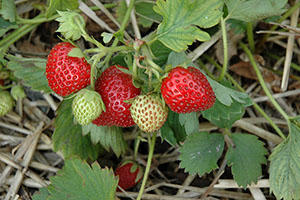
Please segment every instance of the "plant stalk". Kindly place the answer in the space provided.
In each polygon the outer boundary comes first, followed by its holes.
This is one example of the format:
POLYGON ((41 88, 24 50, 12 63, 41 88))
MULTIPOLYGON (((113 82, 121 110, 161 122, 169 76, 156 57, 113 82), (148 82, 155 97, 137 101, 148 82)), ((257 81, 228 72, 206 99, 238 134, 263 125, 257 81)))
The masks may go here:
POLYGON ((248 42, 251 52, 255 52, 255 45, 253 33, 253 27, 252 22, 248 22, 247 25, 247 36, 248 42))
POLYGON ((240 42, 240 45, 247 55, 249 59, 251 64, 253 67, 255 71, 259 81, 264 91, 272 103, 279 113, 283 116, 285 120, 289 123, 289 117, 286 113, 277 102, 272 95, 269 90, 259 69, 254 58, 252 54, 245 44, 244 44, 240 42))
POLYGON ((223 67, 220 75, 218 79, 221 80, 223 79, 227 71, 228 63, 228 48, 227 41, 226 24, 224 19, 222 16, 221 21, 221 26, 223 42, 223 50, 224 54, 223 59, 223 67))
POLYGON ((143 193, 145 188, 146 182, 147 181, 150 170, 152 160, 153 156, 157 133, 155 131, 152 136, 152 139, 149 134, 148 136, 149 152, 148 156, 147 163, 144 175, 142 182, 141 188, 140 188, 138 196, 136 200, 141 200, 143 193))

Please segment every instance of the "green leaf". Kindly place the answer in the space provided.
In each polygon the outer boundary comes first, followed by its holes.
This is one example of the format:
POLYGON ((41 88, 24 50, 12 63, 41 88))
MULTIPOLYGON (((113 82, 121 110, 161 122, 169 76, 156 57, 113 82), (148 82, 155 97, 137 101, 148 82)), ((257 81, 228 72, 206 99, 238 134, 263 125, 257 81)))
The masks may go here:
POLYGON ((55 20, 59 22, 59 27, 56 31, 56 32, 60 32, 66 39, 70 39, 74 41, 79 39, 83 33, 82 34, 82 30, 84 30, 85 26, 85 21, 83 17, 79 13, 72 11, 57 11, 57 13, 61 16, 55 20))
POLYGON ((171 52, 168 57, 167 64, 168 65, 172 65, 172 67, 181 66, 183 66, 189 63, 186 62, 191 62, 187 57, 185 53, 186 52, 178 52, 180 53, 175 52, 171 52))
POLYGON ((104 31, 101 35, 103 38, 103 42, 107 44, 108 43, 110 42, 113 37, 113 34, 105 32, 104 31))
POLYGON ((155 42, 151 44, 151 51, 153 52, 154 56, 154 61, 157 65, 162 66, 167 62, 168 58, 169 55, 172 50, 163 45, 160 41, 156 40, 155 42))
POLYGON ((225 86, 221 84, 207 76, 206 77, 212 88, 215 93, 217 99, 223 104, 227 106, 230 106, 233 102, 233 100, 235 100, 240 103, 244 105, 245 107, 248 106, 252 105, 252 101, 246 93, 240 92, 233 89, 225 86))
POLYGON ((243 186, 245 188, 253 182, 257 182, 258 179, 262 174, 261 164, 266 164, 267 161, 265 157, 267 151, 264 147, 264 143, 258 140, 256 136, 248 134, 236 133, 232 135, 233 142, 235 145, 234 149, 230 146, 226 155, 226 158, 228 162, 228 165, 231 165, 232 173, 236 182, 239 186, 243 186))
POLYGON ((168 116, 167 120, 164 124, 160 130, 162 139, 166 140, 169 143, 174 146, 179 143, 184 141, 186 137, 186 134, 184 126, 181 125, 179 121, 179 114, 174 112, 170 110, 168 114, 168 116))
POLYGON ((56 14, 57 10, 62 11, 70 10, 74 10, 78 8, 79 6, 79 1, 77 0, 47 0, 48 4, 47 8, 48 8, 46 12, 46 16, 48 17, 53 15, 56 14))
POLYGON ((66 158, 76 155, 83 159, 91 158, 93 160, 97 159, 99 150, 101 146, 92 144, 90 138, 82 135, 82 129, 80 125, 76 125, 73 123, 72 104, 72 99, 67 99, 62 102, 57 112, 57 116, 55 120, 55 130, 53 136, 52 134, 53 146, 55 151, 62 151, 62 152, 66 158))
POLYGON ((224 146, 224 139, 222 135, 214 133, 210 134, 206 132, 200 132, 189 135, 183 145, 180 149, 180 153, 179 160, 181 160, 180 165, 181 168, 185 168, 185 171, 193 174, 198 173, 199 177, 203 175, 210 172, 218 167, 217 162, 222 154, 224 146))
POLYGON ((41 188, 38 192, 34 193, 33 198, 31 199, 36 200, 48 200, 50 194, 47 189, 48 188, 41 188))
MULTIPOLYGON (((50 195, 46 200, 64 200, 68 199, 77 200, 85 200, 83 199, 96 200, 102 199, 109 200, 115 200, 115 193, 117 188, 118 182, 117 178, 114 175, 113 171, 106 168, 102 170, 98 163, 93 163, 91 167, 84 161, 77 159, 73 159, 71 160, 66 160, 63 169, 58 172, 56 176, 50 178, 51 184, 47 188, 50 195)), ((42 200, 42 198, 34 199, 37 200, 42 200)))
POLYGON ((8 64, 8 68, 14 72, 14 76, 24 81, 24 85, 25 85, 32 88, 31 89, 38 91, 41 91, 45 93, 49 93, 53 91, 48 87, 48 82, 45 75, 46 65, 46 60, 42 59, 32 58, 19 58, 13 57, 9 57, 10 60, 8 64))
POLYGON ((201 112, 203 117, 220 128, 231 128, 232 124, 236 121, 240 119, 241 119, 245 112, 244 105, 238 102, 234 99, 233 98, 233 103, 229 106, 227 106, 223 104, 217 99, 214 105, 209 109, 201 112))
POLYGON ((162 21, 162 17, 155 12, 154 13, 153 7, 155 4, 156 3, 152 2, 137 1, 135 4, 135 9, 137 17, 138 15, 138 20, 140 24, 144 27, 150 27, 153 23, 154 22, 159 23, 162 21))
POLYGON ((18 26, 15 22, 11 23, 12 22, 7 21, 1 17, 0 18, 0 37, 2 37, 5 33, 11 29, 15 29, 19 27, 18 26))
POLYGON ((230 28, 233 29, 234 33, 237 34, 241 34, 245 32, 246 32, 247 26, 247 22, 235 19, 229 19, 226 21, 230 24, 230 28))
POLYGON ((4 19, 9 20, 11 22, 15 22, 16 14, 16 9, 15 2, 11 0, 2 0, 1 3, 1 8, 0 13, 4 19))
POLYGON ((281 15, 285 10, 284 8, 287 3, 287 0, 263 0, 265 1, 257 0, 225 0, 225 3, 228 9, 228 13, 229 18, 240 20, 248 22, 261 20, 261 19, 276 15, 281 15))
POLYGON ((73 57, 83 58, 84 56, 84 55, 80 48, 72 48, 70 52, 69 51, 68 56, 73 57))
POLYGON ((179 121, 182 126, 184 126, 187 136, 191 134, 199 131, 199 122, 198 117, 196 112, 191 112, 193 113, 179 114, 179 121))
POLYGON ((95 144, 100 143, 108 152, 111 148, 117 157, 126 152, 127 146, 127 144, 123 136, 122 130, 120 127, 116 127, 112 126, 113 127, 103 126, 97 126, 91 123, 89 125, 85 126, 82 127, 83 131, 83 134, 86 135, 90 133, 91 140, 93 144, 95 144))
POLYGON ((156 0, 156 6, 153 7, 154 11, 163 16, 163 21, 159 26, 157 30, 157 35, 158 39, 168 47, 174 51, 179 52, 184 50, 196 40, 202 41, 206 41, 210 39, 210 37, 208 33, 202 30, 197 27, 206 28, 212 27, 218 23, 222 15, 223 0, 209 0, 211 1, 203 0, 192 1, 190 0, 156 0))
POLYGON ((277 199, 291 200, 295 199, 299 199, 300 195, 300 161, 300 129, 296 124, 291 123, 289 129, 289 134, 288 138, 277 146, 272 153, 269 159, 271 161, 269 170, 270 176, 269 178, 271 191, 273 192, 277 199))

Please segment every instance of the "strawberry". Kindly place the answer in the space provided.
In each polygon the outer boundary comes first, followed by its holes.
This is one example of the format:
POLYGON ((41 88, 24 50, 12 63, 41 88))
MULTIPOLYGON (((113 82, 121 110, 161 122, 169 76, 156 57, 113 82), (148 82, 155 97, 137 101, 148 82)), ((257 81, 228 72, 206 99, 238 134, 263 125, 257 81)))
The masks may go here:
POLYGON ((143 169, 139 165, 132 161, 124 161, 115 171, 115 176, 118 176, 119 179, 118 186, 125 190, 129 189, 133 187, 138 183, 140 182, 143 176, 143 169))
POLYGON ((160 129, 163 125, 167 118, 168 112, 168 108, 164 105, 163 104, 158 96, 154 95, 141 95, 137 97, 136 97, 132 103, 130 110, 131 111, 131 115, 134 121, 139 127, 142 131, 149 132, 153 132, 160 129))
POLYGON ((90 82, 90 75, 91 67, 87 62, 84 57, 72 57, 67 55, 72 49, 77 48, 70 43, 66 42, 61 42, 54 46, 50 52, 47 62, 46 69, 46 76, 48 80, 48 85, 53 91, 59 95, 63 96, 67 96, 74 92, 76 92, 86 87, 90 82))
POLYGON ((203 74, 197 69, 193 67, 184 68, 179 66, 172 69, 169 73, 167 77, 163 79, 161 87, 161 92, 164 99, 166 103, 172 111, 179 113, 187 113, 206 110, 213 106, 215 99, 215 95, 211 87, 204 74, 203 74))
POLYGON ((82 125, 86 125, 90 123, 100 115, 102 111, 104 106, 101 98, 99 94, 99 93, 85 89, 82 89, 77 95, 74 99, 72 103, 72 108, 73 114, 77 122, 82 125))
POLYGON ((14 103, 13 99, 8 91, 0 91, 0 117, 4 116, 5 115, 9 112, 10 112, 13 107, 14 103))
MULTIPOLYGON (((92 122, 99 126, 114 126, 112 125, 123 127, 129 127, 135 124, 131 117, 129 107, 130 109, 131 104, 124 102, 124 101, 132 98, 140 94, 140 90, 133 85, 131 76, 121 71, 115 66, 111 66, 105 70, 96 81, 95 86, 95 90, 100 94, 105 105, 106 111, 101 113, 101 114, 97 119, 92 122)), ((121 68, 126 68, 121 66, 117 66, 121 68)))

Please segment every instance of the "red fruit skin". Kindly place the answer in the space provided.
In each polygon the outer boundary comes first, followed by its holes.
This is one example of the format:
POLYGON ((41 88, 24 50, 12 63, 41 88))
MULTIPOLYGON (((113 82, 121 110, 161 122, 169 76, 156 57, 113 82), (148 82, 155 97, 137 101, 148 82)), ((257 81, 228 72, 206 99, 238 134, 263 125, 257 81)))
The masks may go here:
POLYGON ((4 86, 4 80, 2 79, 0 79, 0 85, 3 86, 4 86))
MULTIPOLYGON (((140 176, 137 181, 138 174, 139 176, 140 168, 138 167, 135 168, 137 169, 133 172, 131 172, 131 168, 135 165, 137 165, 132 162, 128 162, 128 163, 122 165, 118 167, 115 171, 115 176, 117 176, 119 177, 119 181, 118 183, 119 187, 120 187, 125 190, 129 189, 133 187, 142 180, 142 176, 140 176)), ((119 189, 118 190, 119 192, 119 189)))
MULTIPOLYGON (((96 81, 95 86, 95 90, 100 94, 103 101, 105 105, 106 111, 101 113, 101 115, 95 120, 92 122, 98 126, 110 126, 129 127, 135 125, 130 113, 130 109, 131 104, 125 103, 124 100, 130 99, 139 95, 141 91, 139 88, 134 87, 131 76, 121 71, 115 66, 111 66, 105 70, 96 81)), ((125 67, 119 66, 118 67, 126 69, 125 67)))
POLYGON ((54 46, 51 50, 47 60, 46 69, 46 77, 48 80, 48 84, 51 89, 56 93, 61 96, 67 96, 84 88, 90 84, 90 75, 91 67, 87 62, 85 58, 73 57, 68 56, 68 53, 75 47, 71 43, 65 42, 61 42, 54 46))
POLYGON ((173 111, 177 113, 187 113, 201 111, 206 110, 213 106, 215 102, 215 95, 211 87, 204 74, 203 74, 197 69, 193 67, 184 68, 179 66, 174 68, 169 72, 168 77, 164 78, 162 82, 161 88, 161 92, 164 99, 166 103, 170 108, 173 111))

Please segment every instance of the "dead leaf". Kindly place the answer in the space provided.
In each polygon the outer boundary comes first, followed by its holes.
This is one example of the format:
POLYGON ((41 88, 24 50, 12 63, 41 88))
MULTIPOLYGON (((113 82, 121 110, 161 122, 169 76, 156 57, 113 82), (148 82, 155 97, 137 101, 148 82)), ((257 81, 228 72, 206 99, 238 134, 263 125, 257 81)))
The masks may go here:
MULTIPOLYGON (((246 78, 253 80, 258 80, 255 72, 250 62, 241 61, 231 66, 230 67, 229 69, 239 75, 246 78)), ((278 83, 277 84, 278 80, 280 83, 281 78, 271 71, 265 68, 261 68, 261 71, 265 81, 268 83, 277 85, 278 83)), ((261 60, 260 62, 262 62, 261 60)))

